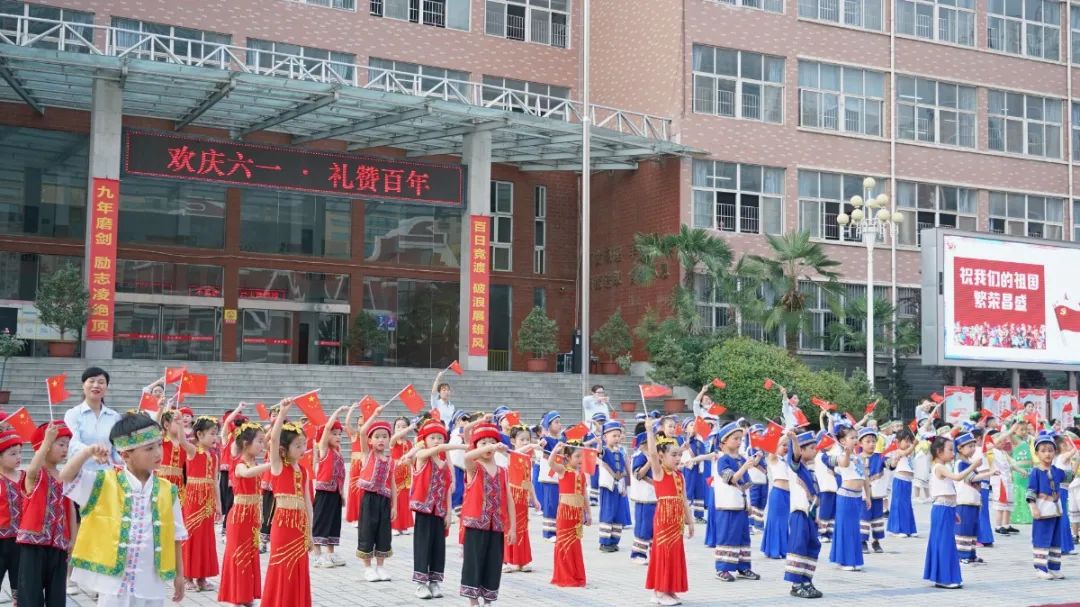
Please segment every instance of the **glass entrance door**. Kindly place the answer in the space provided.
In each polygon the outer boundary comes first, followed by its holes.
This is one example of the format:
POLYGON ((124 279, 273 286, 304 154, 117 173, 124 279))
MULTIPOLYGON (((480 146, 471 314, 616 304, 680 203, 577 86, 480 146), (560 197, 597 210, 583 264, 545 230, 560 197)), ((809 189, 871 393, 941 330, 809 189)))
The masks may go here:
POLYGON ((344 328, 346 315, 331 313, 314 313, 315 320, 314 325, 316 330, 311 339, 311 347, 315 352, 310 361, 326 365, 337 365, 344 364, 344 328))
POLYGON ((254 309, 242 309, 241 314, 242 318, 241 361, 250 362, 292 363, 293 338, 292 331, 294 313, 290 311, 254 309))
POLYGON ((220 360, 221 313, 219 308, 194 306, 116 302, 115 307, 116 330, 114 344, 114 354, 115 358, 207 361, 220 360))

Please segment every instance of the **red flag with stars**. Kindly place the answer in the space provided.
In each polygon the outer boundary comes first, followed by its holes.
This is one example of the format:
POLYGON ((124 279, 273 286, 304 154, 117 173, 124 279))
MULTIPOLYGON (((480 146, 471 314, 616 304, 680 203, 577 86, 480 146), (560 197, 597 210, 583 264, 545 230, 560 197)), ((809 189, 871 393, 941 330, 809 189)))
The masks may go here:
POLYGON ((65 388, 66 374, 60 374, 46 379, 47 387, 47 392, 50 405, 55 405, 65 400, 70 397, 70 393, 65 388))
POLYGON ((314 390, 296 397, 293 400, 302 413, 307 417, 308 421, 318 426, 326 425, 328 419, 322 408, 321 401, 318 395, 318 390, 314 390))
POLYGON ((597 466, 597 459, 598 453, 596 449, 583 448, 583 453, 581 469, 587 475, 591 476, 596 472, 597 466))
POLYGON ((703 441, 707 440, 712 430, 712 426, 705 420, 703 418, 697 417, 694 423, 694 430, 696 435, 703 441))
POLYGON ((816 446, 816 450, 820 452, 826 451, 836 444, 835 439, 831 435, 825 434, 816 446))
MULTIPOLYGON (((374 398, 369 395, 365 395, 360 402, 360 408, 364 423, 365 422, 372 417, 379 406, 379 403, 374 398)), ((434 414, 437 410, 433 410, 434 414)))
POLYGON ((793 412, 797 427, 803 427, 808 426, 810 422, 800 408, 796 407, 793 412))
POLYGON ((582 440, 588 432, 587 426, 583 423, 580 423, 563 432, 567 440, 582 440))
POLYGON ((726 383, 722 380, 718 378, 714 378, 711 383, 714 387, 718 389, 722 389, 726 387, 726 383))
POLYGON ((448 369, 458 375, 463 375, 464 371, 457 360, 455 360, 449 365, 448 369))
POLYGON ((770 421, 765 433, 751 434, 750 441, 752 447, 760 449, 769 453, 775 453, 777 449, 780 439, 784 432, 784 428, 774 422, 770 421))
POLYGON ((1063 303, 1059 303, 1054 306, 1055 317, 1061 331, 1080 332, 1080 309, 1076 308, 1072 303, 1067 300, 1063 303))
POLYGON ((155 412, 159 411, 158 399, 149 392, 142 392, 138 409, 142 411, 155 412))
POLYGON ((944 400, 944 396, 943 398, 939 393, 935 392, 930 395, 930 400, 931 400, 935 403, 941 404, 944 400))
POLYGON ((655 384, 640 384, 639 389, 643 400, 663 398, 672 395, 672 390, 666 386, 655 384))
POLYGON ((725 406, 718 404, 714 404, 709 408, 708 413, 718 417, 724 414, 727 410, 725 406))
POLYGON ((165 384, 171 384, 180 382, 186 370, 185 366, 179 368, 166 368, 165 375, 165 384))
POLYGON ((413 385, 409 383, 399 394, 399 398, 404 405, 414 414, 417 414, 424 409, 426 405, 423 399, 416 391, 413 385))
POLYGON ((511 426, 515 426, 520 425, 521 421, 520 418, 520 414, 516 411, 510 411, 503 417, 511 426))
POLYGON ((775 383, 772 379, 766 378, 765 377, 764 384, 763 383, 765 391, 766 390, 770 390, 774 387, 775 383))
POLYGON ((24 442, 31 442, 36 429, 36 425, 29 414, 24 407, 20 408, 7 417, 4 421, 10 425, 14 431, 18 433, 23 438, 24 442))
POLYGON ((867 404, 865 410, 865 414, 869 415, 869 414, 873 413, 878 403, 878 401, 874 401, 872 402, 867 404))
POLYGON ((266 421, 270 421, 270 415, 264 403, 258 402, 255 406, 257 414, 261 420, 266 421))
POLYGON ((916 433, 918 429, 918 425, 919 425, 918 419, 914 419, 909 423, 908 427, 911 431, 912 433, 916 433))
POLYGON ((191 373, 184 371, 181 381, 180 389, 184 395, 205 395, 207 387, 207 375, 191 373))
POLYGON ((524 481, 530 479, 532 463, 530 456, 514 451, 508 451, 509 460, 508 471, 509 483, 513 486, 517 487, 521 486, 524 481))

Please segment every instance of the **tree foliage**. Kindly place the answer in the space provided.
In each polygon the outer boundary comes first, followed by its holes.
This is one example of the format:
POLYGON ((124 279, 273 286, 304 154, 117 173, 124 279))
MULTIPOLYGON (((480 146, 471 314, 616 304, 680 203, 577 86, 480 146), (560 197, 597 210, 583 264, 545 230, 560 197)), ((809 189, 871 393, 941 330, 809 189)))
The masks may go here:
POLYGON ((79 332, 86 324, 88 317, 89 292, 83 282, 79 269, 70 264, 66 264, 52 274, 43 278, 36 294, 35 305, 39 313, 40 322, 57 330, 62 340, 68 332, 79 332))
POLYGON ((538 306, 533 308, 523 321, 519 329, 517 344, 519 352, 530 354, 537 358, 541 358, 551 355, 557 351, 556 337, 557 333, 557 323, 552 319, 548 318, 543 309, 538 306))

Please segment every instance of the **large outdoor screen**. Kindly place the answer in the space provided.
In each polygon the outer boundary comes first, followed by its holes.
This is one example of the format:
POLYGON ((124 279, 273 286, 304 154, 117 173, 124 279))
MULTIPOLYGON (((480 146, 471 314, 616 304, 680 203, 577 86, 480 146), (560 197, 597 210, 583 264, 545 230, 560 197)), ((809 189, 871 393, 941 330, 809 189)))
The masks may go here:
POLYGON ((923 333, 924 361, 930 364, 992 366, 1019 368, 1075 368, 1080 365, 1080 247, 1065 243, 939 230, 924 235, 923 270, 923 333))

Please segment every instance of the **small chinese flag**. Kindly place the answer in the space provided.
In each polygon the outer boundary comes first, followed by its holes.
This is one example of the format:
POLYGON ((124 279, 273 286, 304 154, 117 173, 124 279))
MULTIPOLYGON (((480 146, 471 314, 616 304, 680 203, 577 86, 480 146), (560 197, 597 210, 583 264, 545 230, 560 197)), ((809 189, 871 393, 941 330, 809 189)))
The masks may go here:
POLYGON ((266 421, 271 420, 270 415, 264 403, 258 402, 255 406, 257 414, 261 420, 266 421))
POLYGON ((935 392, 930 395, 930 399, 935 403, 941 403, 944 401, 944 397, 943 397, 939 394, 935 392))
POLYGON ((816 446, 816 450, 820 452, 825 451, 831 448, 835 443, 835 439, 831 435, 825 434, 816 446))
POLYGON ((596 472, 597 466, 597 451, 593 449, 584 448, 583 453, 581 469, 587 475, 591 476, 596 472))
POLYGON ((520 418, 520 414, 516 411, 509 411, 503 418, 512 426, 516 426, 521 423, 520 418))
POLYGON ((898 450, 898 441, 893 441, 883 450, 882 455, 886 455, 898 450))
POLYGON ((205 395, 207 386, 207 376, 203 374, 188 373, 185 369, 181 381, 181 390, 186 395, 205 395))
POLYGON ((823 410, 828 411, 835 410, 835 405, 823 399, 813 396, 811 397, 811 402, 823 410))
POLYGON ((917 432, 918 426, 918 420, 914 419, 909 423, 908 427, 911 431, 913 433, 917 432))
POLYGON ((515 451, 508 451, 509 459, 508 469, 509 483, 513 486, 520 486, 525 480, 530 479, 531 467, 531 460, 529 456, 515 451))
POLYGON ((1001 419, 1003 422, 1009 419, 1015 412, 1016 411, 1011 410, 1007 410, 1001 415, 1001 419))
POLYGON ((709 408, 708 412, 710 415, 714 415, 718 417, 723 414, 728 410, 722 405, 718 404, 714 404, 709 408))
POLYGON ((143 392, 141 396, 140 402, 138 407, 140 411, 156 412, 159 410, 158 403, 158 399, 148 392, 143 392))
POLYGON ((457 360, 455 360, 449 365, 448 369, 458 375, 463 375, 464 371, 457 360))
POLYGON ((681 436, 684 434, 684 430, 682 424, 676 424, 675 430, 674 432, 675 436, 681 436))
POLYGON ((874 401, 872 402, 867 404, 865 411, 866 414, 868 415, 874 412, 875 408, 878 403, 878 401, 874 401))
POLYGON ((567 440, 582 440, 588 432, 587 426, 583 423, 580 423, 563 432, 567 440))
POLYGON ((770 390, 774 387, 775 383, 774 381, 768 378, 767 377, 764 381, 764 389, 766 390, 770 390))
POLYGON ((66 374, 60 374, 46 379, 49 403, 52 405, 58 404, 68 398, 70 394, 65 388, 66 374))
POLYGON ((1066 402, 1063 406, 1062 411, 1063 414, 1067 414, 1072 412, 1073 410, 1073 405, 1071 401, 1070 402, 1066 402))
POLYGON ((796 407, 793 412, 797 426, 800 427, 808 426, 810 422, 800 408, 796 407))
POLYGON ((36 425, 29 414, 23 406, 19 408, 4 420, 23 438, 24 442, 31 442, 36 429, 36 425))
POLYGON ((655 384, 640 384, 639 389, 643 400, 662 398, 673 395, 671 389, 666 386, 655 384))
POLYGON ((1080 439, 1077 439, 1073 440, 1074 447, 1078 450, 1080 450, 1080 439))
POLYGON ((714 378, 711 383, 712 385, 718 389, 722 389, 726 387, 726 383, 722 380, 718 378, 714 378))
POLYGON ((1037 430, 1039 427, 1037 414, 1032 413, 1024 417, 1025 421, 1035 429, 1037 430))
POLYGON ((399 397, 401 401, 412 413, 417 414, 424 409, 426 405, 423 399, 416 391, 413 385, 409 384, 400 392, 399 397))
POLYGON ((1014 396, 1011 399, 1011 406, 1013 410, 1018 411, 1022 410, 1024 407, 1022 403, 1014 396))
MULTIPOLYGON (((364 423, 369 420, 379 406, 379 403, 374 398, 369 395, 365 395, 360 402, 360 408, 364 423)), ((434 412, 438 410, 433 410, 433 419, 434 417, 434 412)))
POLYGON ((309 442, 313 440, 318 434, 319 426, 309 421, 309 422, 304 425, 303 429, 305 436, 309 442))
POLYGON ((318 390, 314 390, 296 397, 293 399, 297 406, 307 419, 316 425, 325 425, 328 419, 322 408, 321 401, 318 395, 318 390))
POLYGON ((957 410, 952 412, 948 416, 952 418, 960 418, 963 412, 959 410, 957 410))
POLYGON ((784 431, 782 427, 774 422, 770 421, 766 432, 758 434, 752 434, 750 438, 751 446, 767 452, 775 454, 781 437, 784 431))
POLYGON ((985 409, 980 409, 980 418, 985 421, 988 418, 993 416, 994 415, 992 411, 984 408, 985 409))
POLYGON ((703 440, 707 440, 712 430, 712 426, 705 420, 703 418, 697 417, 694 423, 694 428, 695 434, 703 440))
POLYGON ((610 417, 609 415, 610 420, 617 420, 619 419, 618 412, 614 410, 610 410, 610 417))
MULTIPOLYGON (((561 455, 557 455, 554 460, 555 462, 565 466, 567 460, 561 455)), ((553 478, 555 476, 556 472, 554 468, 549 468, 548 476, 553 478)))
POLYGON ((185 366, 180 368, 166 368, 165 375, 165 383, 168 384, 179 382, 182 378, 186 371, 185 366))

